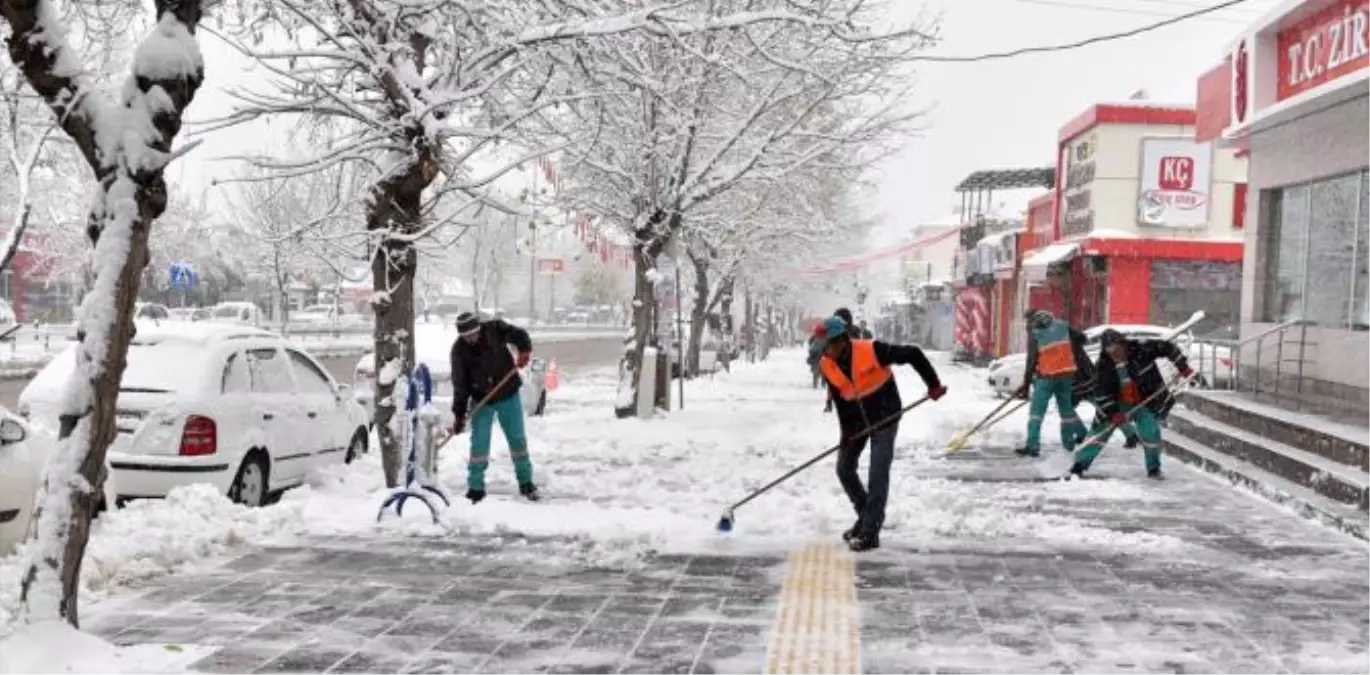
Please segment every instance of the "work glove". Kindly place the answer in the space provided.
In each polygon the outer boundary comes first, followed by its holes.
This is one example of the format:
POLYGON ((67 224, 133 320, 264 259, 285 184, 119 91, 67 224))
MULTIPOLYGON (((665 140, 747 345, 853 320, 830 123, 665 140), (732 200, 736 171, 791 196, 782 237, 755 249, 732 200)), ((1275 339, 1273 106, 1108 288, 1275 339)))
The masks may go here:
POLYGON ((1179 369, 1179 373, 1181 377, 1187 380, 1191 378, 1194 374, 1193 369, 1187 365, 1185 365, 1179 369))
POLYGON ((823 412, 826 413, 831 413, 834 409, 833 403, 830 398, 825 404, 823 412))
POLYGON ((1023 400, 1027 400, 1030 388, 1029 382, 1024 382, 1022 386, 1018 389, 1016 393, 1016 397, 1023 400))
POLYGON ((946 394, 948 390, 946 386, 941 384, 938 384, 928 390, 928 397, 934 401, 938 400, 946 394))
POLYGON ((1120 412, 1114 412, 1110 417, 1112 424, 1116 426, 1121 426, 1127 422, 1127 417, 1124 413, 1120 412))
POLYGON ((531 359, 531 351, 520 351, 518 354, 516 363, 518 368, 522 369, 528 365, 531 359))
POLYGON ((459 435, 465 430, 465 419, 464 415, 456 415, 452 428, 453 435, 459 435))

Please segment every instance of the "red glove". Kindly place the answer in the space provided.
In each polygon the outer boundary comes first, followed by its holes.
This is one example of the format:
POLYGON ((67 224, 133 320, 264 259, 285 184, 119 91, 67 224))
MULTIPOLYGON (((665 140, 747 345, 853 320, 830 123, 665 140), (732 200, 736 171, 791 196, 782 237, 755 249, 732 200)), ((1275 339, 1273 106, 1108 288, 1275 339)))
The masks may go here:
POLYGON ((928 390, 928 397, 935 401, 940 399, 946 394, 948 390, 946 386, 941 384, 938 384, 928 390))
POLYGON ((518 368, 522 369, 528 365, 531 359, 531 352, 527 351, 520 351, 518 354, 516 363, 518 368))
POLYGON ((1187 365, 1179 369, 1179 374, 1185 379, 1190 379, 1194 374, 1192 368, 1187 365))
POLYGON ((1120 412, 1116 412, 1111 415, 1111 422, 1116 426, 1121 426, 1127 422, 1127 417, 1124 413, 1120 412))

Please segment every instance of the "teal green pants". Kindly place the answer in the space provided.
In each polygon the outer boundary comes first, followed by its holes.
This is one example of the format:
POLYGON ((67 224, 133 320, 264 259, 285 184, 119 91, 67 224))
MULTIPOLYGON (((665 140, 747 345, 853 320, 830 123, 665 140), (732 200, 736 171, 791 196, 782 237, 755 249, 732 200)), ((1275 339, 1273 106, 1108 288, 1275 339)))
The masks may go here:
POLYGON ((1072 393, 1074 376, 1070 375, 1061 377, 1038 377, 1034 381, 1029 410, 1027 447, 1031 450, 1040 450, 1041 429, 1045 413, 1051 401, 1055 399, 1061 423, 1061 441, 1066 450, 1072 450, 1077 443, 1086 437, 1086 429, 1076 414, 1072 393))
POLYGON ((477 411, 471 421, 471 442, 468 466, 468 489, 485 490, 485 473, 488 466, 493 423, 497 417, 507 442, 514 465, 517 480, 520 485, 531 483, 533 479, 533 469, 527 446, 522 398, 516 393, 497 401, 492 401, 477 411))
MULTIPOLYGON (((1132 413, 1130 407, 1124 406, 1124 413, 1131 413, 1131 423, 1134 427, 1143 447, 1146 470, 1151 471, 1160 469, 1162 444, 1159 422, 1153 411, 1143 406, 1132 413)), ((1085 445, 1076 456, 1075 463, 1083 470, 1087 470, 1112 435, 1110 430, 1107 434, 1092 442, 1085 445)), ((1091 435, 1101 433, 1111 425, 1110 421, 1096 419, 1091 435)))

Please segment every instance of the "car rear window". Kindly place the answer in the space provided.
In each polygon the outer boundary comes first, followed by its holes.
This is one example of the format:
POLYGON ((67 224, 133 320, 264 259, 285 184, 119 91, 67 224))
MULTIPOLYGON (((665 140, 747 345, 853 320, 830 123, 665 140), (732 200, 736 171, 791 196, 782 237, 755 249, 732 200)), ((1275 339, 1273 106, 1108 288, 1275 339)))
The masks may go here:
POLYGON ((204 385, 201 380, 205 372, 203 365, 206 353, 202 345, 180 340, 160 340, 153 342, 136 342, 129 347, 127 367, 122 378, 120 387, 121 391, 165 392, 178 393, 191 391, 204 385))

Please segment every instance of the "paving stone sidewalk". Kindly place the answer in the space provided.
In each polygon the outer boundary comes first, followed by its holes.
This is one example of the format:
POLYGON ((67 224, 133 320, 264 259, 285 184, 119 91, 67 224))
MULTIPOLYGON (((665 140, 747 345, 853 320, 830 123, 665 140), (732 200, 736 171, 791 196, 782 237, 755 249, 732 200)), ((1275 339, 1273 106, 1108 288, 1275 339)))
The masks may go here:
MULTIPOLYGON (((761 672, 787 568, 785 556, 658 556, 631 570, 601 568, 569 556, 567 541, 455 539, 329 539, 257 551, 215 568, 159 580, 129 599, 95 606, 88 627, 118 643, 175 643, 219 646, 192 668, 202 672, 587 672, 761 672)), ((1367 672, 1370 601, 1366 546, 1174 466, 1171 480, 1157 485, 1146 500, 1114 500, 1090 508, 1045 494, 1031 507, 1116 532, 1151 532, 1176 537, 1193 547, 1186 555, 1091 552, 1009 540, 955 538, 908 545, 897 528, 886 535, 884 550, 858 558, 855 574, 862 621, 861 650, 864 672, 1367 672)), ((919 469, 930 475, 991 486, 1034 483, 1032 468, 993 449, 919 469)), ((1102 480, 1140 480, 1137 459, 1130 454, 1100 463, 1102 480)))

